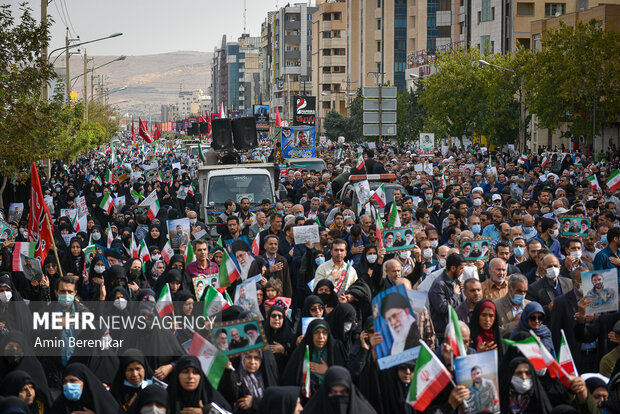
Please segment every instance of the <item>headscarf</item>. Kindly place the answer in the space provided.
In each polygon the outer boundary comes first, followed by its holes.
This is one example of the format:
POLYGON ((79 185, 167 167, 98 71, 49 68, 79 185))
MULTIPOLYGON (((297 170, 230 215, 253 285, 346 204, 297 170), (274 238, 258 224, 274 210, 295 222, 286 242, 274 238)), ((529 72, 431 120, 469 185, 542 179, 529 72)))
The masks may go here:
POLYGON ((147 404, 155 402, 160 404, 165 407, 168 407, 168 394, 165 389, 158 385, 149 385, 140 392, 136 398, 134 402, 130 407, 127 412, 129 414, 139 414, 142 407, 147 404))
POLYGON ((274 306, 267 312, 267 317, 263 323, 266 337, 269 344, 273 344, 274 342, 278 342, 286 348, 292 346, 296 340, 291 321, 286 317, 286 313, 284 309, 278 306, 274 306), (269 322, 271 315, 275 311, 280 312, 283 316, 283 324, 280 329, 276 330, 271 327, 269 322))
POLYGON ((153 373, 145 357, 143 352, 137 349, 131 348, 125 351, 119 358, 119 368, 113 381, 110 390, 111 393, 118 402, 123 406, 129 402, 135 393, 139 393, 142 388, 138 387, 139 388, 125 385, 125 373, 129 365, 134 362, 137 362, 143 366, 145 373, 145 381, 153 376, 153 373))
POLYGON ((52 407, 51 412, 55 414, 66 413, 82 410, 83 407, 89 408, 98 414, 118 414, 120 407, 113 397, 103 386, 100 380, 84 365, 80 363, 71 363, 64 368, 62 379, 70 375, 79 378, 83 383, 83 389, 80 399, 76 401, 70 401, 62 394, 57 398, 52 407))
POLYGON ((537 302, 531 302, 526 305, 520 318, 518 326, 510 335, 510 340, 518 332, 529 332, 531 329, 550 353, 555 356, 555 352, 552 339, 551 331, 546 325, 542 324, 535 330, 530 327, 528 323, 528 318, 535 313, 541 313, 544 319, 545 313, 543 307, 537 302))
POLYGON ((296 386, 271 386, 266 389, 259 409, 259 414, 291 414, 295 410, 300 393, 300 387, 296 386))
POLYGON ((21 398, 14 396, 11 396, 0 399, 0 412, 4 414, 14 414, 29 413, 29 409, 25 402, 21 398))
POLYGON ((50 407, 52 402, 51 397, 47 388, 47 383, 43 385, 46 387, 43 388, 33 380, 31 376, 27 372, 19 370, 14 370, 6 375, 0 384, 0 393, 4 396, 18 396, 19 392, 28 384, 33 384, 35 391, 35 399, 31 407, 33 412, 42 412, 47 411, 50 407))
POLYGON ((527 363, 532 377, 533 385, 532 390, 534 394, 529 399, 525 412, 529 413, 544 414, 550 413, 552 408, 544 388, 541 384, 532 365, 526 358, 520 356, 512 359, 504 372, 499 372, 499 379, 500 411, 503 413, 510 413, 510 395, 515 396, 515 392, 511 385, 511 379, 518 365, 522 363, 527 363))
POLYGON ((255 373, 250 373, 245 369, 244 362, 246 354, 243 354, 237 361, 237 377, 243 384, 247 390, 252 396, 254 398, 262 399, 264 395, 264 391, 269 387, 277 385, 279 382, 277 365, 274 356, 270 350, 259 351, 261 359, 260 367, 258 369, 255 373))
POLYGON ((164 246, 166 243, 166 238, 164 234, 162 233, 160 225, 152 224, 149 227, 148 233, 145 237, 145 241, 147 246, 156 246, 161 250, 164 246), (160 233, 159 237, 154 239, 151 235, 151 230, 153 229, 156 228, 160 233))
POLYGON ((319 296, 325 305, 329 307, 335 307, 338 303, 338 298, 336 292, 335 294, 335 289, 334 285, 330 280, 326 279, 320 279, 316 284, 313 291, 313 294, 319 296), (318 294, 318 289, 324 286, 329 287, 331 293, 327 294, 326 293, 318 294))
POLYGON ((169 404, 170 411, 178 414, 183 408, 190 407, 199 407, 201 401, 205 408, 210 402, 214 402, 224 409, 231 411, 232 409, 228 403, 220 393, 210 385, 201 367, 199 360, 195 356, 187 355, 182 357, 177 361, 176 366, 172 373, 170 374, 168 390, 169 404), (184 370, 191 367, 198 370, 200 376, 200 380, 197 388, 193 391, 184 390, 181 386, 178 378, 180 373, 184 370))
POLYGON ((345 348, 346 353, 348 354, 355 335, 360 333, 356 325, 357 317, 355 308, 350 303, 339 303, 330 314, 325 317, 326 320, 332 328, 334 337, 342 342, 345 348), (344 323, 352 323, 352 327, 348 332, 344 333, 344 323))
POLYGON ((371 414, 377 412, 364 397, 353 383, 349 371, 345 368, 341 366, 332 366, 327 370, 323 383, 316 392, 313 393, 304 410, 310 413, 335 414, 339 414, 343 413, 350 414, 371 414), (331 397, 328 395, 331 388, 336 385, 341 385, 345 387, 349 390, 349 396, 345 396, 331 397))
POLYGON ((499 345, 499 341, 500 337, 499 332, 497 312, 494 303, 490 300, 485 299, 477 303, 473 311, 470 323, 470 327, 471 337, 474 342, 474 348, 478 349, 478 345, 484 342, 487 343, 494 342, 499 345), (487 308, 492 309, 495 314, 495 320, 490 330, 484 330, 481 328, 479 319, 482 311, 487 308))

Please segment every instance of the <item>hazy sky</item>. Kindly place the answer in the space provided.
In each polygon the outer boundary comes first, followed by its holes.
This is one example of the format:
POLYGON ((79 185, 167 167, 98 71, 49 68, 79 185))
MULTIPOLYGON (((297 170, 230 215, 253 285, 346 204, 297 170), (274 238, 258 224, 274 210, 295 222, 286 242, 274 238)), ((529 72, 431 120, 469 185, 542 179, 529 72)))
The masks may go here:
MULTIPOLYGON (((50 50, 64 45, 66 16, 68 12, 75 33, 84 41, 104 37, 116 32, 122 32, 123 36, 87 45, 88 55, 141 55, 185 50, 211 52, 221 41, 222 35, 226 34, 229 40, 238 38, 243 30, 243 0, 51 0, 48 6, 48 12, 54 19, 50 50)), ((261 24, 266 17, 268 11, 284 6, 287 2, 282 0, 247 0, 247 29, 251 36, 259 36, 261 24)), ((40 20, 40 0, 30 0, 30 5, 36 18, 40 20)), ((23 0, 0 0, 1 4, 9 4, 13 6, 14 12, 23 0)))

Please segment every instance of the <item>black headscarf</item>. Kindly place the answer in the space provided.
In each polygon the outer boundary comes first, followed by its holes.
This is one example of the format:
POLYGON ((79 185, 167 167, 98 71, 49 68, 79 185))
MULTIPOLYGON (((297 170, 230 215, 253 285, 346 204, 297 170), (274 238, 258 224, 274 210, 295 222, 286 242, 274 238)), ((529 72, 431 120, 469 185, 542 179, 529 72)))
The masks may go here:
POLYGON ((353 383, 349 371, 345 368, 341 366, 332 366, 327 370, 323 383, 315 393, 314 392, 303 410, 310 413, 333 414, 370 414, 377 412, 364 397, 353 383), (349 396, 330 397, 328 394, 331 388, 336 385, 341 385, 346 387, 349 391, 349 396))
POLYGON ((335 307, 338 303, 338 298, 336 294, 334 288, 335 290, 334 284, 330 280, 326 279, 320 279, 316 284, 313 291, 313 294, 319 296, 325 305, 327 307, 331 307, 331 308, 335 307), (318 294, 318 289, 324 286, 329 287, 331 293, 327 294, 326 293, 318 294))
POLYGON ((284 355, 279 353, 274 355, 279 368, 280 375, 283 372, 291 352, 295 346, 296 336, 291 321, 286 317, 286 313, 284 309, 278 306, 273 306, 267 313, 266 317, 263 323, 265 334, 268 344, 273 344, 276 342, 283 346, 285 350, 284 355), (281 328, 275 331, 270 325, 270 319, 273 311, 279 311, 283 316, 283 324, 281 328))
POLYGON ((118 414, 120 410, 118 403, 114 400, 113 396, 104 388, 100 380, 84 365, 80 363, 73 363, 66 366, 63 372, 63 379, 70 375, 79 378, 84 384, 80 399, 76 401, 70 401, 62 394, 57 398, 52 407, 51 412, 55 414, 68 413, 81 410, 85 407, 90 409, 99 414, 118 414))
POLYGON ((149 231, 144 240, 145 240, 147 246, 157 246, 160 250, 163 248, 167 241, 165 236, 162 232, 160 226, 155 224, 151 224, 149 228, 149 231), (151 235, 151 229, 156 228, 160 233, 159 237, 154 239, 151 235))
POLYGON ((330 314, 326 316, 326 320, 332 329, 333 336, 343 343, 347 356, 350 350, 351 345, 354 340, 356 335, 359 336, 359 328, 357 325, 357 317, 355 308, 350 303, 339 303, 330 314), (348 332, 344 333, 344 324, 348 322, 352 323, 352 327, 348 332))
POLYGON ((127 412, 129 414, 139 414, 142 407, 147 404, 155 402, 167 408, 169 400, 167 391, 163 388, 158 385, 149 385, 140 392, 134 402, 130 407, 127 412))
MULTIPOLYGON (((346 366, 346 354, 343 346, 341 342, 334 338, 329 328, 329 324, 323 319, 315 319, 309 324, 306 334, 300 343, 293 352, 281 378, 281 383, 287 385, 294 385, 302 383, 303 367, 306 347, 308 345, 311 356, 315 348, 313 341, 313 332, 320 327, 325 327, 328 332, 328 339, 324 348, 327 352, 327 358, 326 362, 328 366, 339 365, 346 366)), ((313 393, 317 389, 319 385, 316 380, 315 375, 311 375, 311 388, 313 393)))
POLYGON ((125 351, 119 358, 119 368, 111 385, 110 391, 119 404, 124 407, 130 401, 134 394, 139 393, 142 388, 128 386, 124 384, 125 378, 126 380, 125 373, 128 365, 136 361, 144 367, 145 375, 145 380, 152 378, 153 373, 142 351, 131 348, 125 351))
POLYGON ((188 355, 182 357, 178 360, 175 368, 170 375, 170 383, 168 387, 169 405, 171 412, 178 413, 184 408, 189 407, 199 407, 200 400, 205 407, 211 402, 214 402, 222 408, 231 411, 232 409, 228 403, 220 393, 212 387, 202 369, 199 360, 194 356, 188 355), (178 377, 181 372, 190 367, 197 369, 200 376, 200 381, 197 388, 193 391, 187 391, 182 388, 179 382, 178 377))
POLYGON ((21 398, 14 396, 11 396, 0 399, 0 412, 5 413, 15 414, 22 413, 28 413, 29 409, 25 402, 21 398))
POLYGON ((17 396, 24 386, 28 384, 33 384, 35 391, 35 400, 30 408, 32 412, 47 411, 50 407, 52 403, 51 396, 47 387, 47 383, 44 384, 44 388, 37 384, 27 372, 19 370, 15 370, 6 375, 0 384, 0 394, 4 396, 17 396), (39 410, 40 407, 44 410, 39 410))
POLYGON ((296 386, 272 386, 266 389, 259 410, 259 414, 291 414, 295 410, 300 393, 300 387, 296 386))
POLYGON ((358 277, 362 279, 364 282, 369 283, 370 281, 370 277, 368 274, 368 270, 371 269, 375 265, 368 262, 366 257, 370 249, 378 250, 375 245, 366 245, 358 263, 354 268, 358 277))
MULTIPOLYGON (((307 296, 304 300, 303 306, 302 308, 301 317, 313 317, 310 313, 310 309, 316 304, 320 304, 320 306, 324 308, 324 304, 320 297, 316 295, 313 295, 315 294, 307 296)), ((324 315, 325 317, 325 313, 324 311, 324 315)))
POLYGON ((506 413, 510 412, 509 403, 510 405, 511 383, 511 379, 518 365, 524 363, 528 365, 532 377, 533 385, 532 389, 534 393, 529 402, 526 413, 546 414, 551 412, 551 406, 545 390, 541 384, 531 363, 526 358, 518 356, 512 359, 504 372, 499 372, 499 391, 501 412, 506 413))

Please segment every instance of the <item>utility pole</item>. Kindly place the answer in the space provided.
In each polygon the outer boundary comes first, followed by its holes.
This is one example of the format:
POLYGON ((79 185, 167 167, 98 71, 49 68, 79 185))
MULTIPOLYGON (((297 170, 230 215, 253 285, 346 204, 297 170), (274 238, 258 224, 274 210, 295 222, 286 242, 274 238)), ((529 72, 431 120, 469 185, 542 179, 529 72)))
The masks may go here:
POLYGON ((66 97, 67 103, 70 102, 70 94, 71 90, 70 81, 70 64, 69 43, 68 30, 67 28, 66 39, 65 53, 66 61, 66 97))
POLYGON ((84 121, 87 122, 88 120, 88 87, 87 66, 87 54, 85 49, 84 54, 84 94, 83 98, 84 106, 84 121))
MULTIPOLYGON (((41 0, 41 25, 43 26, 47 25, 47 0, 41 0)), ((48 63, 47 57, 48 55, 48 49, 46 40, 41 50, 41 57, 43 65, 48 63)), ((48 86, 47 81, 44 81, 42 87, 42 95, 43 99, 47 100, 48 96, 48 86)))

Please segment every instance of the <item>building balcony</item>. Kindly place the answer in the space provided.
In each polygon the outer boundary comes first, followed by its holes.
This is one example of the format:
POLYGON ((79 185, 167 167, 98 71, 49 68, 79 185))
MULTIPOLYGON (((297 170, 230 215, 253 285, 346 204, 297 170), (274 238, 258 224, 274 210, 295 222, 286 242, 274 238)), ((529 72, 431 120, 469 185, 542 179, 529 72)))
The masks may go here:
POLYGON ((344 38, 332 38, 328 39, 322 39, 321 46, 322 49, 329 48, 346 48, 346 39, 344 38))
POLYGON ((417 15, 417 7, 415 6, 409 6, 407 9, 408 13, 408 17, 412 17, 417 15))
POLYGON ((320 81, 321 83, 330 84, 345 84, 346 82, 346 73, 326 73, 320 75, 320 81))
POLYGON ((346 66, 346 56, 344 55, 338 55, 336 56, 322 56, 320 61, 320 65, 321 67, 328 66, 346 66))
POLYGON ((374 12, 374 18, 377 19, 381 19, 382 15, 382 10, 380 8, 376 8, 374 12))
POLYGON ((328 31, 332 29, 332 21, 325 21, 321 20, 320 26, 320 30, 323 31, 328 31))
POLYGON ((374 40, 377 41, 381 41, 382 37, 381 36, 381 30, 375 30, 374 33, 374 40))

